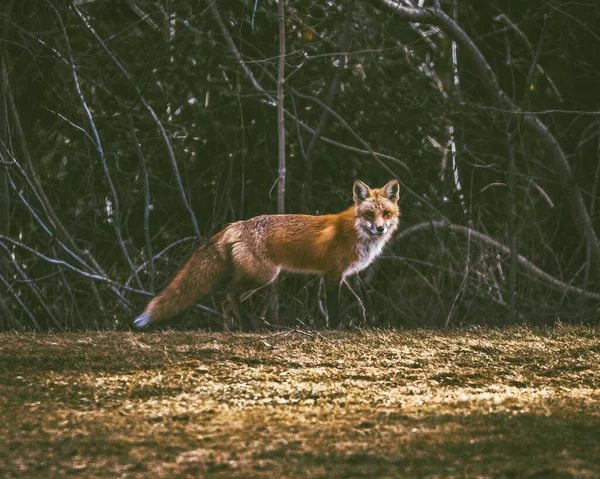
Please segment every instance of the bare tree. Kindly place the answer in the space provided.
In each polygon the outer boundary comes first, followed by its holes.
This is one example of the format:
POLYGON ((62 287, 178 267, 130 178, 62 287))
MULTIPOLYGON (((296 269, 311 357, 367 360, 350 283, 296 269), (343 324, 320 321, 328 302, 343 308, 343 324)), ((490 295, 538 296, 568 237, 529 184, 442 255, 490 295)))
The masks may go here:
POLYGON ((569 162, 561 146, 548 127, 532 112, 523 110, 510 99, 500 86, 494 72, 482 53, 462 27, 442 10, 438 1, 434 2, 434 7, 408 7, 391 0, 372 0, 374 5, 394 13, 401 20, 435 25, 442 28, 454 39, 469 58, 476 69, 487 96, 492 102, 491 108, 516 117, 539 138, 541 145, 546 153, 546 157, 555 171, 557 179, 563 187, 568 198, 575 226, 590 251, 592 270, 596 279, 600 281, 600 243, 593 226, 579 187, 575 182, 569 162))

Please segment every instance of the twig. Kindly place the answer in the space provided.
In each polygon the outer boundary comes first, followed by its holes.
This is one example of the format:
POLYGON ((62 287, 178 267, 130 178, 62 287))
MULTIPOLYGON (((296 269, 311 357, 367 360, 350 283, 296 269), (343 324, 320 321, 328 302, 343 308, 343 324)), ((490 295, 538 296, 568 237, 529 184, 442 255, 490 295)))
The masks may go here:
POLYGON ((9 323, 13 325, 13 327, 18 328, 20 325, 4 299, 2 293, 0 293, 0 328, 5 329, 7 325, 6 323, 9 323))
POLYGON ((364 324, 367 325, 367 314, 366 309, 363 302, 359 296, 350 285, 348 281, 344 277, 343 281, 344 283, 357 300, 361 309, 364 324))
MULTIPOLYGON (((60 236, 68 243, 70 249, 74 251, 80 256, 88 258, 96 272, 102 274, 106 274, 100 265, 88 250, 81 251, 76 244, 73 238, 64 226, 55 211, 46 195, 36 169, 33 164, 29 151, 28 146, 21 123, 20 118, 8 80, 8 74, 5 63, 3 60, 2 69, 3 85, 14 122, 16 132, 24 158, 31 175, 32 181, 29 176, 12 155, 11 156, 15 164, 30 186, 41 204, 52 225, 60 236)), ((128 309, 128 302, 124 299, 123 294, 112 286, 111 288, 118 298, 122 306, 128 309)), ((99 294, 96 294, 100 309, 104 312, 104 307, 99 294)), ((6 145, 2 144, 6 152, 10 153, 6 145)))
MULTIPOLYGON (((488 96, 494 103, 505 106, 508 111, 513 114, 523 114, 521 108, 516 105, 500 87, 498 80, 490 65, 468 34, 451 18, 440 9, 430 8, 415 8, 403 6, 392 0, 372 0, 373 3, 395 13, 403 20, 421 22, 435 25, 444 28, 451 38, 457 41, 466 55, 470 56, 474 67, 488 96)), ((542 145, 546 153, 546 157, 551 163, 555 169, 557 178, 568 196, 574 222, 580 234, 589 245, 592 252, 592 258, 593 270, 596 278, 600 278, 600 242, 594 228, 581 193, 575 182, 569 162, 564 152, 555 137, 548 128, 535 114, 525 113, 522 120, 542 141, 542 145)))
POLYGON ((0 271, 0 280, 5 286, 7 291, 9 291, 25 313, 28 316, 36 330, 41 331, 42 329, 37 321, 35 317, 23 302, 19 296, 19 294, 12 289, 11 286, 4 277, 0 271))
MULTIPOLYGON (((461 233, 465 235, 470 235, 475 239, 499 250, 510 256, 510 249, 492 238, 471 228, 443 221, 431 221, 417 224, 405 229, 396 235, 395 241, 398 241, 417 232, 431 229, 435 230, 440 229, 447 229, 461 233)), ((576 294, 593 300, 600 301, 600 294, 585 290, 568 284, 555 278, 532 263, 522 255, 518 255, 518 260, 521 265, 535 276, 560 290, 564 292, 576 294)))
POLYGON ((527 107, 529 106, 529 97, 530 87, 532 80, 534 72, 539 62, 541 55, 545 31, 548 23, 548 16, 546 13, 544 16, 544 21, 537 46, 526 78, 524 93, 523 105, 527 107))
POLYGON ((133 120, 131 115, 129 115, 130 126, 134 140, 137 154, 140 161, 140 167, 142 171, 144 182, 144 227, 146 247, 146 252, 149 257, 150 269, 149 284, 150 282, 150 291, 154 293, 154 286, 155 272, 149 228, 150 217, 150 193, 148 173, 145 163, 145 161, 139 140, 135 131, 133 120))
POLYGON ((7 177, 13 190, 17 195, 23 204, 28 210, 32 216, 46 233, 61 246, 61 248, 77 261, 84 267, 92 271, 94 270, 79 256, 64 244, 64 242, 54 236, 48 227, 39 216, 30 204, 25 198, 22 193, 18 189, 9 173, 7 171, 7 177))
POLYGON ((354 12, 354 0, 349 0, 344 7, 346 10, 346 16, 344 24, 344 36, 339 54, 337 68, 324 103, 329 108, 323 109, 322 115, 309 144, 305 156, 304 154, 305 169, 304 180, 302 186, 302 209, 305 213, 309 213, 312 197, 312 182, 314 157, 317 145, 327 125, 330 115, 330 111, 336 98, 338 92, 342 74, 346 66, 347 58, 347 53, 350 47, 352 36, 352 20, 354 12))
MULTIPOLYGON (((199 239, 195 236, 191 236, 193 237, 188 237, 182 238, 172 243, 166 247, 158 253, 147 260, 141 265, 136 270, 138 273, 144 269, 148 264, 150 264, 157 259, 159 259, 162 255, 173 247, 178 245, 186 241, 195 240, 199 239)), ((131 278, 124 284, 127 286, 130 284, 131 278)))
POLYGON ((516 292, 519 262, 518 261, 517 221, 516 200, 516 172, 515 155, 512 128, 513 121, 509 119, 506 126, 506 139, 508 158, 508 168, 507 177, 508 195, 507 195, 509 219, 508 226, 508 247, 510 251, 510 259, 508 288, 509 300, 508 298, 510 322, 514 322, 515 318, 516 304, 516 292))
MULTIPOLYGON (((86 326, 81 316, 79 308, 75 300, 73 292, 71 287, 65 276, 64 272, 61 267, 56 267, 57 272, 60 276, 63 286, 69 295, 71 307, 69 310, 74 310, 77 317, 79 325, 82 327, 86 326)), ((56 248, 53 246, 53 252, 56 257, 57 255, 56 248)), ((73 329, 75 326, 74 322, 72 322, 73 329)))
MULTIPOLYGON (((313 101, 318 104, 324 109, 330 112, 331 115, 335 117, 358 142, 362 144, 376 160, 384 167, 389 170, 389 168, 379 160, 378 156, 366 141, 357 133, 353 129, 346 120, 341 117, 337 112, 330 108, 319 99, 311 95, 307 95, 300 92, 293 88, 292 91, 299 97, 313 101)), ((396 163, 403 168, 410 174, 412 174, 410 169, 405 163, 398 159, 394 159, 395 163, 396 163)), ((390 170, 390 171, 395 177, 396 175, 390 170)))
POLYGON ((279 215, 285 213, 285 192, 286 170, 285 139, 284 97, 285 81, 285 50, 286 46, 285 37, 285 0, 278 0, 279 39, 279 58, 277 88, 277 102, 278 146, 278 182, 277 211, 279 215))
MULTIPOLYGON (((590 208, 590 215, 593 219, 595 217, 596 199, 596 195, 598 184, 600 180, 600 134, 598 138, 597 151, 597 165, 595 170, 594 179, 592 190, 590 208)), ((591 249, 589 243, 586 249, 586 259, 584 277, 584 285, 586 288, 589 280, 589 271, 591 255, 591 249)), ((596 124, 600 127, 600 123, 596 124)))
POLYGON ((112 222, 116 237, 124 257, 137 282, 140 289, 144 288, 141 281, 135 272, 135 268, 122 238, 120 222, 120 210, 118 196, 115 189, 108 166, 100 138, 92 113, 88 106, 80 85, 76 67, 71 50, 70 41, 60 13, 52 6, 57 16, 62 28, 68 52, 69 61, 75 87, 83 108, 87 117, 93 135, 96 148, 98 152, 111 193, 114 204, 113 206, 114 218, 112 222))
POLYGON ((74 1, 72 4, 73 8, 84 24, 111 58, 126 78, 133 86, 141 102, 150 113, 157 126, 166 145, 172 169, 177 185, 181 201, 189 214, 195 234, 200 237, 201 236, 195 215, 187 199, 177 164, 172 146, 166 131, 162 123, 156 114, 153 108, 149 105, 132 75, 123 65, 91 26, 82 14, 74 1))
MULTIPOLYGON (((219 25, 228 45, 244 71, 257 91, 264 95, 272 104, 277 104, 276 99, 265 90, 256 79, 254 75, 247 65, 223 22, 215 2, 213 1, 210 6, 212 12, 219 25)), ((401 160, 395 157, 374 151, 369 147, 366 151, 331 139, 323 136, 321 140, 327 143, 357 154, 373 156, 386 170, 395 176, 395 174, 380 160, 387 159, 402 164, 401 160)), ((310 127, 303 122, 298 117, 287 110, 284 110, 285 115, 295 120, 300 127, 311 134, 315 135, 315 130, 310 127)), ((183 21, 184 25, 192 31, 198 34, 203 33, 192 26, 187 21, 183 21)), ((272 74, 263 68, 264 73, 272 78, 272 74)), ((423 197, 419 197, 422 202, 423 197)))
POLYGON ((0 248, 4 249, 7 256, 24 283, 27 284, 32 293, 38 300, 41 306, 45 311, 51 321, 59 330, 63 329, 61 324, 56 317, 42 296, 42 293, 39 289, 35 281, 32 281, 14 258, 9 248, 0 241, 0 248))
POLYGON ((317 331, 308 327, 304 322, 297 318, 296 321, 303 325, 306 329, 310 331, 310 333, 324 340, 325 341, 330 342, 332 341, 328 338, 324 336, 317 331))

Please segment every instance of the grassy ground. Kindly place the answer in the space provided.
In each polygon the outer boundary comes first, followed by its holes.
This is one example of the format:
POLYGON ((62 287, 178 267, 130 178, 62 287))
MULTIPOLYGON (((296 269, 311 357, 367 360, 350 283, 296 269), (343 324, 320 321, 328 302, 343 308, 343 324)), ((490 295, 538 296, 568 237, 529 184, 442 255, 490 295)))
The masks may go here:
POLYGON ((370 331, 323 333, 323 337, 294 333, 261 339, 260 334, 140 333, 0 334, 0 473, 5 477, 77 476, 130 477, 519 477, 539 478, 600 477, 600 328, 560 326, 541 330, 521 328, 436 331, 370 331))

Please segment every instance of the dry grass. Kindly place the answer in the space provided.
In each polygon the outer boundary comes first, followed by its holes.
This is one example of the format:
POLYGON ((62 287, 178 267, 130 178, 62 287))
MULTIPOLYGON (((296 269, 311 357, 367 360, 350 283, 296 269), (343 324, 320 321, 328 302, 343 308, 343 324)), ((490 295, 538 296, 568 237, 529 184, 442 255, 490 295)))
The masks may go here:
POLYGON ((261 339, 259 335, 167 332, 145 333, 0 334, 0 470, 5 477, 97 476, 110 477, 443 477, 600 477, 600 328, 560 326, 550 329, 515 328, 426 331, 323 333, 330 341, 296 333, 261 339))

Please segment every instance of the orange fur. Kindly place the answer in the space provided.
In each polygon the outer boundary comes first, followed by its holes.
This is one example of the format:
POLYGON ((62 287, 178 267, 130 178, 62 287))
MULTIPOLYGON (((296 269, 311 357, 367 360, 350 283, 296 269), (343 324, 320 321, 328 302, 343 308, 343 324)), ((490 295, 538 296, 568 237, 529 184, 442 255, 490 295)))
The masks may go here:
POLYGON ((398 203, 399 183, 394 179, 381 189, 372 189, 358 180, 354 184, 354 205, 341 213, 317 216, 292 214, 280 215, 265 215, 233 223, 215 235, 195 252, 163 292, 149 303, 144 313, 135 320, 135 325, 139 327, 174 316, 193 305, 200 297, 209 293, 219 280, 228 280, 228 294, 223 309, 226 329, 232 313, 241 320, 240 296, 245 292, 261 287, 275 280, 281 270, 317 274, 325 277, 328 309, 331 323, 337 324, 337 299, 340 283, 344 277, 366 268, 378 255, 397 227, 399 213, 398 203))

